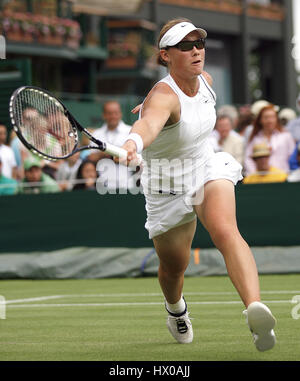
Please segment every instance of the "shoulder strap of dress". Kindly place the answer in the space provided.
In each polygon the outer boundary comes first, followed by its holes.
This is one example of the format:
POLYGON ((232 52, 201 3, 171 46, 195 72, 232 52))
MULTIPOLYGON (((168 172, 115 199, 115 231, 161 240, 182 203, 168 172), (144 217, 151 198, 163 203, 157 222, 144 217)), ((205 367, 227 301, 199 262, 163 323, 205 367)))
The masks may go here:
MULTIPOLYGON (((173 90, 175 94, 179 97, 180 93, 180 90, 177 85, 173 79, 170 75, 170 74, 168 75, 157 82, 153 87, 153 88, 159 84, 160 83, 164 83, 166 84, 173 90)), ((139 118, 141 118, 141 114, 144 103, 146 98, 145 98, 143 102, 139 111, 139 118)))
POLYGON ((168 75, 158 82, 159 83, 161 82, 167 84, 179 97, 180 93, 180 90, 173 78, 172 78, 170 74, 168 75))
POLYGON ((211 87, 208 83, 204 76, 201 73, 200 76, 199 76, 206 87, 211 94, 214 100, 216 101, 216 95, 214 91, 213 91, 211 87))

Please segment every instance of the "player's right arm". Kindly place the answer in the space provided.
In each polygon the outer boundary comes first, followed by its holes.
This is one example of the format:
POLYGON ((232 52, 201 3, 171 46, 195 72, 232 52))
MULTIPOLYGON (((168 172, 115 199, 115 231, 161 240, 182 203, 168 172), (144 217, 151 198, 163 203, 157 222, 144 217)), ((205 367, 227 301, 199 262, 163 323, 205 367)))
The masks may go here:
MULTIPOLYGON (((134 133, 139 134, 143 142, 143 149, 147 148, 156 138, 169 119, 178 119, 180 115, 180 104, 177 95, 171 90, 169 86, 163 83, 161 83, 154 87, 148 95, 143 105, 142 114, 141 118, 134 123, 130 133, 134 133)), ((129 161, 135 158, 136 148, 136 143, 132 140, 127 140, 123 146, 128 152, 128 159, 129 161)))

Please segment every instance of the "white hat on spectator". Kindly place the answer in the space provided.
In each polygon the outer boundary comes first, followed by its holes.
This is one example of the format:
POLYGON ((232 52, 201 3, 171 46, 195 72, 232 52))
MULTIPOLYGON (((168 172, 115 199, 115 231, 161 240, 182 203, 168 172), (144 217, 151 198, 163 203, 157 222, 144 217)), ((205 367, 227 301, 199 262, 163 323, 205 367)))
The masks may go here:
MULTIPOLYGON (((263 108, 267 106, 271 105, 273 104, 265 100, 259 100, 255 102, 254 102, 251 107, 251 113, 255 116, 257 116, 261 110, 263 108)), ((279 111, 279 107, 275 105, 274 104, 274 108, 277 112, 279 111)))
POLYGON ((279 113, 278 115, 280 119, 286 119, 288 121, 295 119, 297 116, 296 112, 293 109, 289 108, 283 108, 279 113))

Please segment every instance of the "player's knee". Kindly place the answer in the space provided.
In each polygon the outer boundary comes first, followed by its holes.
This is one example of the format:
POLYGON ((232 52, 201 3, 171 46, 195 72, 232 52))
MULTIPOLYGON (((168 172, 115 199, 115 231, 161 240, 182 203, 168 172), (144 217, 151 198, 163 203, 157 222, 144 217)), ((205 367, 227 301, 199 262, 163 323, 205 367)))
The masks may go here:
POLYGON ((182 277, 186 269, 188 264, 183 263, 179 264, 173 263, 175 264, 169 265, 165 265, 161 263, 160 264, 160 274, 165 277, 169 278, 173 278, 173 279, 182 277))
POLYGON ((222 249, 224 246, 229 244, 232 240, 236 239, 236 236, 240 234, 239 233, 236 226, 233 226, 229 224, 220 224, 216 226, 215 226, 210 233, 210 235, 215 245, 218 249, 222 249))

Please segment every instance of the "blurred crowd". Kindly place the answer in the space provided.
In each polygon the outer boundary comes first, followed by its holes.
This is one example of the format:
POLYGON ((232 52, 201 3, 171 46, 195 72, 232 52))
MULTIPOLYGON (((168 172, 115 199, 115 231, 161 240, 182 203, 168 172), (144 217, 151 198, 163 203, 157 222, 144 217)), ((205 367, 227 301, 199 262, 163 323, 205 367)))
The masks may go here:
MULTIPOLYGON (((250 105, 245 105, 238 107, 231 105, 224 105, 218 108, 215 127, 209 138, 215 152, 228 152, 243 166, 244 184, 279 182, 295 182, 300 181, 300 119, 295 110, 300 112, 300 93, 296 101, 295 109, 287 108, 281 108, 265 100, 259 100, 250 105)), ((61 192, 81 190, 96 190, 100 193, 126 193, 129 189, 132 194, 140 191, 140 168, 132 169, 115 163, 113 158, 99 150, 93 149, 81 151, 66 159, 55 162, 44 160, 32 155, 22 144, 13 131, 8 138, 8 128, 0 122, 0 195, 9 195, 19 193, 42 193, 61 192)), ((90 132, 98 139, 118 146, 122 146, 132 127, 124 123, 120 104, 113 100, 104 103, 102 117, 105 123, 99 128, 91 128, 90 132)), ((82 137, 81 145, 89 145, 90 141, 82 137)))
MULTIPOLYGON (((20 193, 47 193, 84 190, 96 190, 100 193, 126 193, 129 189, 133 193, 139 192, 139 174, 140 168, 134 169, 115 163, 112 157, 101 151, 93 148, 76 153, 65 160, 49 161, 38 157, 25 148, 13 130, 8 140, 8 131, 6 126, 0 123, 0 195, 6 195, 20 193)), ((90 128, 89 131, 98 139, 117 146, 122 146, 130 132, 131 126, 124 123, 122 119, 122 113, 120 104, 114 100, 106 102, 103 106, 102 118, 105 123, 99 128, 90 128)), ((80 146, 94 146, 87 137, 81 136, 80 146)))
MULTIPOLYGON (((300 119, 294 109, 288 108, 284 108, 280 109, 277 105, 272 104, 266 100, 259 100, 250 105, 244 105, 238 108, 231 105, 224 105, 217 110, 217 119, 215 127, 210 137, 215 152, 224 151, 229 153, 243 166, 244 184, 280 182, 291 182, 300 181, 300 119)), ((295 104, 297 110, 300 111, 300 93, 295 104)))

